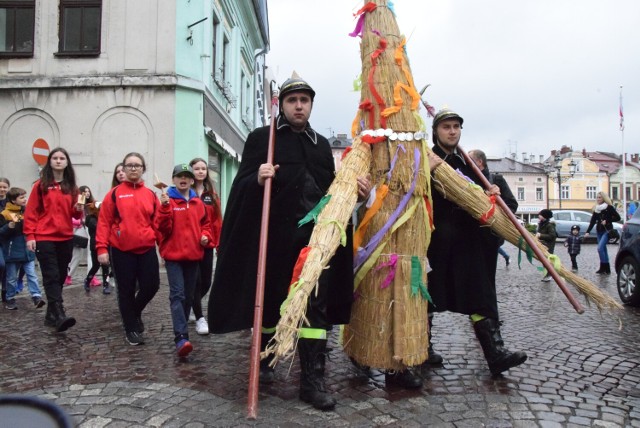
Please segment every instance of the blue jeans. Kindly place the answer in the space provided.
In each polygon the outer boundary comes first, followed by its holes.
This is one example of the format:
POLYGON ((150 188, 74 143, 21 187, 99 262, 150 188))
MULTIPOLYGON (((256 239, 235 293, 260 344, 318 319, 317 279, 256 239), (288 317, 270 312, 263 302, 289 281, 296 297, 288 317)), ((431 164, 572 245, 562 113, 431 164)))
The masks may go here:
POLYGON ((6 263, 7 294, 7 299, 15 298, 18 275, 21 266, 24 269, 27 279, 28 288, 29 292, 32 297, 41 297, 41 291, 39 287, 38 280, 35 269, 35 264, 34 260, 29 262, 10 262, 6 263))
POLYGON ((176 344, 182 339, 188 339, 188 329, 187 325, 188 313, 190 309, 190 302, 192 302, 198 274, 198 261, 173 261, 165 260, 165 264, 170 290, 169 298, 172 321, 176 344))
POLYGON ((510 257, 509 256, 506 252, 502 247, 499 247, 498 250, 499 255, 500 255, 506 259, 510 257))
POLYGON ((597 249, 601 264, 602 263, 609 263, 609 260, 607 247, 607 243, 609 239, 608 233, 606 230, 602 232, 597 232, 597 249))

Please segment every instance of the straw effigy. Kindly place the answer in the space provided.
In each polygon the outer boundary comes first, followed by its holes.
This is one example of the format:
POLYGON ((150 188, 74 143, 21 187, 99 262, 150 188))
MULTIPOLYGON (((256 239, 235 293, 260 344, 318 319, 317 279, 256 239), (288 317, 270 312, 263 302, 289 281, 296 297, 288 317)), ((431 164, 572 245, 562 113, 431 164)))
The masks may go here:
MULTIPOLYGON (((459 206, 463 208, 475 218, 484 222, 499 235, 522 250, 527 252, 527 245, 518 231, 505 214, 498 207, 493 211, 493 203, 480 187, 470 182, 451 168, 443 168, 441 164, 434 170, 432 184, 444 197, 454 202, 459 206), (486 215, 493 212, 492 216, 486 215)), ((545 257, 550 260, 555 270, 581 294, 585 297, 587 303, 592 303, 601 311, 611 311, 623 308, 619 303, 592 283, 567 269, 560 263, 557 257, 549 253, 546 247, 534 237, 534 241, 545 257)))
POLYGON ((353 359, 362 365, 385 369, 400 370, 423 363, 428 358, 428 332, 427 251, 431 235, 431 225, 428 212, 430 205, 428 150, 423 122, 418 113, 420 98, 415 86, 405 48, 406 39, 401 35, 391 6, 383 0, 366 3, 362 10, 361 56, 362 62, 362 86, 360 107, 352 128, 353 134, 364 133, 373 134, 371 175, 379 193, 383 188, 386 193, 375 213, 371 214, 365 230, 361 226, 354 239, 362 241, 356 256, 355 298, 349 324, 344 327, 343 344, 345 352, 353 359))

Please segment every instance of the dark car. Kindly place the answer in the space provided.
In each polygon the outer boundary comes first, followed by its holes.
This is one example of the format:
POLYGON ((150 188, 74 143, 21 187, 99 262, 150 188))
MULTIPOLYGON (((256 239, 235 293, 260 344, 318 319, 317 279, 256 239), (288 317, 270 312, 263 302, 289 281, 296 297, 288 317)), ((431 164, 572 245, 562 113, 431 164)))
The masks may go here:
MULTIPOLYGON (((571 228, 574 224, 580 226, 580 235, 584 234, 588 228, 593 213, 577 210, 552 210, 553 214, 553 220, 556 225, 556 232, 559 238, 567 238, 571 233, 571 228)), ((622 231, 622 224, 615 222, 617 223, 613 223, 615 229, 616 229, 620 235, 622 231)), ((595 228, 594 226, 589 238, 595 240, 596 236, 595 228)), ((617 243, 619 238, 611 238, 608 243, 613 244, 617 243)))
POLYGON ((615 268, 617 275, 617 287, 619 295, 623 303, 635 306, 640 306, 640 289, 638 286, 638 279, 640 272, 640 210, 637 210, 632 217, 624 224, 620 242, 620 247, 615 260, 615 268))

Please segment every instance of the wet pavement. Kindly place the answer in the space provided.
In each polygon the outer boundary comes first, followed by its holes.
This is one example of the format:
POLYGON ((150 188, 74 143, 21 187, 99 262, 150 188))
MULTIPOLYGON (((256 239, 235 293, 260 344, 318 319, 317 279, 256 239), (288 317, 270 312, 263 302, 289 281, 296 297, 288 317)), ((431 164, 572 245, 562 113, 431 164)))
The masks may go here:
MULTIPOLYGON (((3 343, 0 349, 0 392, 34 395, 54 401, 65 409, 80 427, 334 426, 539 427, 590 426, 609 427, 627 426, 640 427, 640 308, 626 308, 613 317, 588 307, 582 316, 576 313, 555 284, 540 282, 541 274, 525 260, 518 270, 516 248, 506 245, 512 261, 508 268, 500 257, 498 273, 498 298, 503 322, 502 332, 507 348, 525 351, 529 358, 524 364, 500 376, 492 379, 468 319, 458 314, 436 314, 434 329, 435 349, 444 356, 444 365, 423 370, 424 384, 422 390, 410 391, 384 386, 384 376, 376 372, 367 377, 355 370, 337 344, 337 332, 333 333, 331 357, 327 365, 327 385, 338 401, 335 411, 321 412, 298 400, 298 362, 278 364, 275 384, 260 389, 258 420, 246 420, 250 333, 198 336, 191 324, 194 351, 185 359, 176 358, 173 342, 166 275, 162 275, 161 289, 144 314, 146 344, 135 347, 125 342, 114 294, 105 297, 97 287, 87 295, 79 284, 64 289, 66 312, 78 319, 77 325, 64 334, 55 334, 43 326, 44 310, 35 310, 24 292, 18 298, 19 311, 0 310, 3 343)), ((614 275, 601 277, 595 273, 599 263, 594 245, 585 245, 579 259, 580 273, 618 300, 614 275)), ((557 251, 566 267, 570 260, 561 244, 557 251)), ((612 261, 618 246, 609 246, 612 261)))

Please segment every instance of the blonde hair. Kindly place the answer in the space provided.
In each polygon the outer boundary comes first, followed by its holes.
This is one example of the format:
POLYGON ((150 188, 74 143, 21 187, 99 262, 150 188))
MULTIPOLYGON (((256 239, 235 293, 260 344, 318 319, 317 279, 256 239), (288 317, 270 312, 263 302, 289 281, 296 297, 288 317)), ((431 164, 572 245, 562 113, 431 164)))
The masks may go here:
POLYGON ((606 192, 602 191, 601 191, 597 193, 597 196, 601 196, 604 202, 608 204, 608 205, 612 205, 612 202, 609 196, 606 192))

